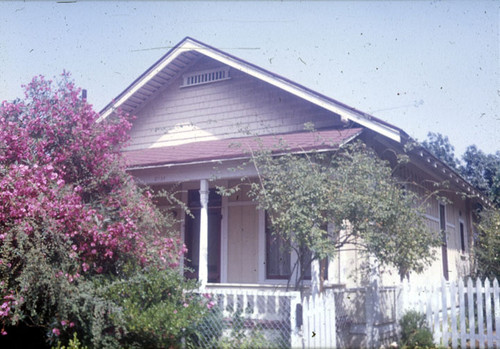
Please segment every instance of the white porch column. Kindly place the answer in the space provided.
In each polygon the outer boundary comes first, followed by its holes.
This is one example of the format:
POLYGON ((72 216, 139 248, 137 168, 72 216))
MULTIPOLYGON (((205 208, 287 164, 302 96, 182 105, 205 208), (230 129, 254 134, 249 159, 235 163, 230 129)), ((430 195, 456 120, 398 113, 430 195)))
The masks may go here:
POLYGON ((208 201, 209 195, 208 180, 204 179, 200 181, 200 201, 201 205, 200 214, 200 225, 199 248, 199 256, 198 277, 200 284, 200 288, 205 288, 208 281, 208 201))
POLYGON ((311 262, 311 295, 315 296, 319 294, 320 290, 320 262, 317 258, 311 262))

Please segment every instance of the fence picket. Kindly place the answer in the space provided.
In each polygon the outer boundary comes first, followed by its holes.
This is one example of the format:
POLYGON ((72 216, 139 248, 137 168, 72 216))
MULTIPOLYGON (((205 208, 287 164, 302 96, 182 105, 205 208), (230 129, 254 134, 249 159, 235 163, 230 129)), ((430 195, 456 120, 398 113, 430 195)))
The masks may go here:
POLYGON ((448 313, 446 285, 446 281, 443 277, 442 279, 441 286, 442 313, 442 345, 444 346, 448 346, 449 333, 448 330, 448 313))
POLYGON ((500 321, 500 312, 499 287, 498 280, 495 278, 493 282, 493 291, 494 309, 495 329, 496 337, 495 335, 496 346, 500 348, 500 333, 499 329, 500 321))
POLYGON ((455 284, 454 282, 450 282, 449 292, 450 298, 450 305, 451 327, 451 336, 452 348, 457 348, 458 344, 457 342, 458 336, 457 332, 456 305, 456 289, 455 284))
POLYGON ((490 282, 488 278, 486 278, 484 288, 484 294, 485 304, 486 316, 487 340, 487 346, 491 348, 492 346, 493 348, 493 333, 492 326, 491 305, 491 301, 490 282))
POLYGON ((473 283, 471 278, 468 278, 467 285, 468 306, 469 324, 469 345, 471 348, 476 347, 476 333, 475 318, 475 314, 474 307, 475 309, 474 294, 473 283))
POLYGON ((465 295, 464 284, 462 279, 460 279, 458 283, 458 288, 459 306, 459 310, 460 332, 460 347, 465 349, 466 345, 466 327, 465 304, 465 295))
POLYGON ((439 316, 440 312, 440 301, 439 292, 440 288, 436 287, 433 292, 434 308, 434 343, 438 344, 440 343, 440 339, 442 336, 442 329, 440 325, 440 320, 439 316))
POLYGON ((433 298, 433 292, 434 290, 432 286, 428 291, 427 297, 427 301, 426 318, 429 329, 432 329, 433 327, 433 321, 432 312, 433 306, 432 308, 433 298))
POLYGON ((484 333, 483 310, 483 305, 482 288, 482 284, 480 279, 477 279, 476 282, 477 311, 478 333, 479 347, 480 349, 484 349, 485 348, 484 333))

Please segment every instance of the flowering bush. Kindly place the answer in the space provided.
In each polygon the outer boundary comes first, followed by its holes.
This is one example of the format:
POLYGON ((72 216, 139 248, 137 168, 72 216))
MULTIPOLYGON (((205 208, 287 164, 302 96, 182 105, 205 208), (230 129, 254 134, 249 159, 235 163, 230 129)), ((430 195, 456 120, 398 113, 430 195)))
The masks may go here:
MULTIPOLYGON (((90 315, 81 313, 82 309, 91 310, 101 309, 101 318, 106 320, 113 313, 114 305, 99 297, 92 285, 94 277, 125 276, 145 267, 170 268, 177 266, 185 249, 176 234, 167 232, 165 218, 151 204, 151 194, 138 188, 126 170, 120 151, 127 140, 127 131, 132 127, 125 114, 119 113, 98 123, 98 115, 86 101, 79 98, 80 90, 70 81, 68 73, 64 73, 58 85, 41 77, 35 77, 25 88, 25 99, 1 103, 0 111, 0 323, 2 334, 6 332, 5 326, 25 322, 31 325, 47 327, 48 338, 57 338, 67 332, 74 332, 73 326, 81 328, 90 315)), ((107 328, 102 320, 101 329, 107 328)))

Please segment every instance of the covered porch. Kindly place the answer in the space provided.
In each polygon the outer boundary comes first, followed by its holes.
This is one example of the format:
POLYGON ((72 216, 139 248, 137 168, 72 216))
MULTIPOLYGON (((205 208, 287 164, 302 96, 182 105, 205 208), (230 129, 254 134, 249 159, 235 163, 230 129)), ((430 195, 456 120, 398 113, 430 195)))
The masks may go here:
MULTIPOLYGON (((217 187, 229 188, 242 183, 240 178, 257 179, 258 174, 251 160, 251 153, 263 149, 270 149, 277 152, 283 152, 283 143, 287 144, 286 151, 298 152, 311 151, 331 151, 359 135, 360 129, 345 129, 263 136, 256 138, 225 139, 184 144, 125 152, 129 172, 142 183, 155 188, 164 188, 174 185, 179 189, 179 199, 192 213, 187 215, 183 210, 176 210, 177 218, 180 222, 178 230, 188 249, 184 262, 186 276, 198 279, 202 289, 226 287, 260 290, 270 287, 286 290, 288 285, 293 288, 297 275, 291 271, 298 258, 293 251, 284 255, 278 238, 272 234, 266 223, 266 212, 257 208, 257 203, 249 197, 244 185, 241 190, 228 196, 218 195, 217 187)), ((342 284, 346 276, 338 261, 329 261, 327 268, 326 286, 342 284)), ((314 261, 304 282, 309 293, 315 294, 319 291, 320 277, 320 262, 314 261)))

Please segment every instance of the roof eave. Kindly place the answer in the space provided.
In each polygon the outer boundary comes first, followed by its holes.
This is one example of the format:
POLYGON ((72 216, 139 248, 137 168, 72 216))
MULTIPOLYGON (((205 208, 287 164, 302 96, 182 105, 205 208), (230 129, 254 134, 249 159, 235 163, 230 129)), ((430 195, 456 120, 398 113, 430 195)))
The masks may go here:
POLYGON ((401 143, 402 130, 385 122, 380 121, 373 117, 332 99, 311 90, 290 80, 273 73, 212 47, 191 38, 187 37, 173 48, 158 61, 116 98, 116 101, 109 104, 103 109, 99 118, 98 122, 102 121, 111 114, 130 98, 136 92, 175 59, 184 52, 193 50, 270 84, 317 105, 359 125, 366 127, 395 141, 401 143))

